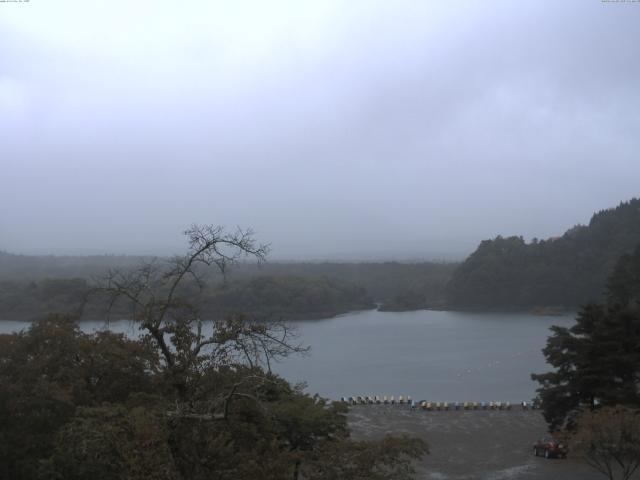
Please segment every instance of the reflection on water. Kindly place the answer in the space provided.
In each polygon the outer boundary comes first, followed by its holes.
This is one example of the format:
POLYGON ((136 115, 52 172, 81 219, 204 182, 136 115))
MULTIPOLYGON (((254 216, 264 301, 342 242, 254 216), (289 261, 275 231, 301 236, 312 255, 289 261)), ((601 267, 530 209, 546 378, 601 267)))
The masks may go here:
MULTIPOLYGON (((293 322, 303 343, 312 347, 309 355, 292 357, 274 365, 274 370, 293 382, 307 381, 309 391, 331 398, 354 395, 411 395, 415 400, 424 399, 436 401, 512 401, 531 400, 537 386, 530 378, 531 372, 544 372, 548 369, 541 351, 549 334, 548 327, 554 324, 567 326, 573 323, 573 316, 543 317, 527 314, 418 311, 397 313, 392 312, 362 311, 322 320, 293 322)), ((138 335, 138 327, 128 321, 123 320, 109 322, 110 329, 132 336, 138 335)), ((22 322, 0 321, 0 332, 16 331, 27 326, 22 322)), ((106 328, 103 321, 82 322, 82 330, 89 332, 106 328)))

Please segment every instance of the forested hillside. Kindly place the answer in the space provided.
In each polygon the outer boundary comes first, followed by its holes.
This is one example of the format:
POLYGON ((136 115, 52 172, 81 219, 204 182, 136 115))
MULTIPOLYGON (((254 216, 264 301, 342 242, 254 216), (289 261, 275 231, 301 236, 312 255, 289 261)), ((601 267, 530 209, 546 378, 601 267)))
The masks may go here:
POLYGON ((455 308, 501 309, 557 306, 567 308, 574 308, 588 302, 601 300, 605 288, 606 280, 620 256, 633 251, 640 242, 640 199, 633 199, 612 209, 603 210, 594 214, 587 226, 578 225, 570 229, 561 237, 527 242, 521 237, 498 237, 493 240, 486 240, 455 270, 447 289, 448 303, 455 308))

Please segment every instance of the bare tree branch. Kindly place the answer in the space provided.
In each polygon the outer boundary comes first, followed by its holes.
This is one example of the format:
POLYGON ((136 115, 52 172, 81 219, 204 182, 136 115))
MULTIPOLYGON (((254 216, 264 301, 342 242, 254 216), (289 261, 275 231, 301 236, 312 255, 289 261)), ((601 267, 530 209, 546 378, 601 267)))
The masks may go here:
POLYGON ((191 382, 197 382, 198 372, 208 369, 214 370, 237 361, 244 362, 252 369, 263 365, 270 373, 272 360, 295 353, 302 353, 307 350, 300 345, 292 342, 294 336, 287 325, 281 322, 265 322, 249 321, 241 315, 206 323, 211 333, 204 334, 203 322, 193 304, 183 297, 191 285, 197 286, 198 292, 202 292, 204 285, 203 268, 213 267, 224 275, 228 267, 236 263, 243 257, 254 257, 259 263, 265 261, 270 246, 255 242, 253 230, 238 229, 232 233, 227 233, 221 226, 205 225, 193 225, 183 233, 187 236, 189 247, 185 255, 171 258, 164 267, 156 260, 128 270, 111 270, 98 284, 96 290, 107 295, 109 313, 120 299, 129 303, 132 319, 154 341, 161 353, 168 374, 172 376, 178 396, 185 396, 191 382))

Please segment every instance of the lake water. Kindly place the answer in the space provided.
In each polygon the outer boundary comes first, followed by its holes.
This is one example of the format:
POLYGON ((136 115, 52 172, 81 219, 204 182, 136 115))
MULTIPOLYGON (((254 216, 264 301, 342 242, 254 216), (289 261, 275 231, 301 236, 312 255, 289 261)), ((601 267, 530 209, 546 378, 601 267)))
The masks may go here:
POLYGON ((529 401, 534 395, 538 384, 529 379, 532 372, 540 373, 550 370, 541 351, 545 344, 552 324, 568 326, 574 323, 573 316, 544 317, 527 314, 418 311, 397 313, 392 312, 365 311, 317 321, 295 322, 303 342, 311 346, 309 357, 286 361, 274 368, 291 381, 308 381, 309 391, 333 398, 356 395, 411 395, 413 399, 426 399, 436 401, 529 401))
MULTIPOLYGON (((529 379, 532 372, 540 373, 550 370, 541 352, 552 324, 568 326, 574 322, 573 316, 545 317, 514 313, 485 313, 418 311, 397 313, 372 311, 350 313, 329 319, 294 322, 301 342, 311 347, 310 355, 293 357, 274 365, 273 369, 292 382, 307 381, 308 391, 334 399, 354 395, 411 395, 414 400, 425 399, 435 401, 529 401, 534 395, 537 384, 529 379)), ((138 330, 128 322, 111 322, 110 328, 135 335, 138 330)), ((23 322, 0 322, 0 332, 15 331, 25 327, 23 322)), ((102 322, 83 322, 83 330, 90 331, 105 327, 102 322)))

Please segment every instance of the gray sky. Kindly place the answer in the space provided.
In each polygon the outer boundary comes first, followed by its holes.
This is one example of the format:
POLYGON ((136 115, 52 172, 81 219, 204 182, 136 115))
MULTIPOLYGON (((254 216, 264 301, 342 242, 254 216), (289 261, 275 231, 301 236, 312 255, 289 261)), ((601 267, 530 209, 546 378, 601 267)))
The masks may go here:
POLYGON ((0 3, 0 249, 23 253, 174 253, 184 246, 180 232, 192 222, 254 227, 260 240, 272 242, 274 258, 448 258, 469 253, 481 239, 501 234, 547 237, 589 220, 591 213, 640 194, 640 3, 591 0, 534 1, 253 1, 201 2, 32 0, 28 3, 0 3))

